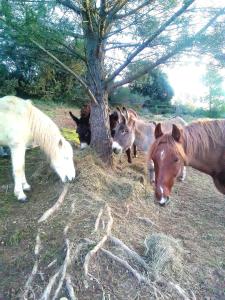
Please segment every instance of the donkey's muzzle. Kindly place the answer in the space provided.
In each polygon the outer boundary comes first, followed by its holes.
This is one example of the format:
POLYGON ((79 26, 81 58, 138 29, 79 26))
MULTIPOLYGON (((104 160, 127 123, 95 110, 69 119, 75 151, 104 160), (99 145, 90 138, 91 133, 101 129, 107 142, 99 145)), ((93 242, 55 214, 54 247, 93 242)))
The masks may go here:
POLYGON ((118 143, 114 141, 112 145, 112 149, 115 154, 119 154, 122 153, 122 148, 118 143))

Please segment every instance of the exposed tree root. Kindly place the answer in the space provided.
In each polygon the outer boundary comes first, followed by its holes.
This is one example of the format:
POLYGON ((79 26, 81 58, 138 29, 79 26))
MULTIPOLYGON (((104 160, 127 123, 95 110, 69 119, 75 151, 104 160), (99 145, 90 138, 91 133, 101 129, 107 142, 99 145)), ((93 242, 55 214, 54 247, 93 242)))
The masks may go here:
POLYGON ((168 282, 167 284, 172 287, 172 288, 176 290, 176 291, 179 295, 180 297, 181 295, 182 299, 186 300, 190 300, 190 299, 187 295, 186 293, 179 285, 172 282, 168 282))
POLYGON ((149 284, 149 282, 147 278, 141 274, 136 270, 130 266, 128 262, 122 259, 115 255, 111 252, 103 248, 99 249, 106 255, 110 258, 117 262, 125 268, 130 272, 131 272, 136 279, 140 282, 142 282, 148 284, 149 284))
POLYGON ((22 296, 24 300, 27 299, 28 299, 29 292, 33 292, 32 284, 35 277, 37 273, 38 269, 38 260, 41 247, 41 242, 39 232, 36 237, 36 242, 34 251, 36 259, 31 273, 27 280, 25 284, 24 293, 23 291, 23 296, 22 296))
POLYGON ((98 216, 95 223, 95 232, 98 230, 101 217, 103 213, 103 209, 101 208, 99 212, 98 216))
POLYGON ((70 275, 67 274, 65 280, 66 278, 66 286, 69 296, 70 296, 70 300, 77 300, 77 297, 75 295, 74 289, 72 284, 70 275))
POLYGON ((109 240, 114 244, 122 248, 130 258, 134 259, 135 261, 147 271, 149 270, 149 268, 145 261, 133 250, 131 249, 119 239, 111 235, 110 234, 109 239, 109 240))
POLYGON ((62 192, 59 197, 57 201, 51 208, 46 211, 45 212, 42 216, 43 217, 39 218, 38 223, 40 223, 47 220, 51 215, 57 211, 62 204, 64 200, 69 188, 69 184, 67 184, 69 183, 65 184, 62 192))
POLYGON ((111 213, 111 208, 107 205, 106 204, 106 208, 108 215, 108 223, 106 229, 106 235, 103 236, 103 237, 98 243, 92 250, 88 252, 85 258, 84 265, 84 272, 85 276, 88 276, 88 272, 89 264, 90 260, 104 244, 106 241, 108 237, 111 233, 111 231, 113 223, 113 219, 111 213))

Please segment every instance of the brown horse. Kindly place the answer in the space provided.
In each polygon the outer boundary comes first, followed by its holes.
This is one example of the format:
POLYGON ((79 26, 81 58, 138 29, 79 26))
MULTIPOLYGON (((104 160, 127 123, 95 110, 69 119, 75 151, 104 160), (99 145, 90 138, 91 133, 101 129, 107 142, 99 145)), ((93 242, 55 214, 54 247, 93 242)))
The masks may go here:
MULTIPOLYGON (((153 143, 155 139, 154 134, 156 123, 153 121, 146 121, 136 117, 130 116, 124 113, 121 120, 118 124, 115 129, 115 134, 113 138, 113 142, 112 147, 113 151, 117 154, 128 150, 126 149, 131 149, 132 145, 136 145, 138 149, 146 153, 147 153, 149 149, 153 143)), ((181 117, 176 117, 171 119, 163 121, 163 127, 165 131, 172 131, 172 124, 174 123, 178 125, 181 129, 186 123, 181 117)), ((152 184, 155 180, 154 164, 152 160, 148 160, 148 169, 150 181, 152 184)), ((183 181, 186 175, 186 171, 184 167, 180 174, 179 179, 183 181)))
POLYGON ((172 134, 163 134, 160 123, 155 127, 155 137, 156 139, 151 148, 148 155, 148 160, 153 160, 155 167, 156 178, 155 185, 155 195, 160 204, 163 205, 168 202, 171 191, 175 180, 179 173, 182 166, 191 166, 196 169, 211 176, 214 180, 214 184, 221 193, 225 194, 225 120, 204 120, 200 121, 194 122, 180 130, 176 125, 173 125, 172 134))

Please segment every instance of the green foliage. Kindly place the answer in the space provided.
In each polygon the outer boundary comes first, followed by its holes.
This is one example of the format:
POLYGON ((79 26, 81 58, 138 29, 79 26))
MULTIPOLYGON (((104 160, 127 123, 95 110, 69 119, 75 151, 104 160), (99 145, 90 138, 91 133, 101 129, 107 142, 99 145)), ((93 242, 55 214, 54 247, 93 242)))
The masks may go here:
MULTIPOLYGON (((129 87, 131 91, 143 96, 147 98, 144 103, 144 106, 150 109, 154 107, 159 106, 170 107, 170 101, 174 95, 173 90, 168 81, 166 74, 164 74, 161 70, 157 69, 158 70, 153 70, 152 72, 147 74, 132 82, 129 87)), ((138 64, 138 66, 136 64, 130 68, 131 73, 134 67, 139 67, 145 65, 144 61, 138 64)))
POLYGON ((129 105, 140 105, 143 103, 144 97, 133 92, 128 88, 130 87, 119 87, 111 96, 110 94, 109 100, 110 104, 115 104, 113 105, 120 104, 125 104, 125 103, 129 105))
POLYGON ((18 87, 18 80, 15 78, 11 78, 7 72, 6 68, 4 65, 0 65, 0 79, 1 77, 0 84, 0 97, 7 95, 7 94, 14 95, 16 94, 16 90, 18 87))
POLYGON ((223 83, 223 78, 220 74, 217 69, 211 66, 209 66, 206 73, 203 77, 203 82, 207 88, 207 93, 203 100, 203 101, 207 103, 209 108, 209 117, 218 117, 225 114, 225 92, 222 85, 223 83))

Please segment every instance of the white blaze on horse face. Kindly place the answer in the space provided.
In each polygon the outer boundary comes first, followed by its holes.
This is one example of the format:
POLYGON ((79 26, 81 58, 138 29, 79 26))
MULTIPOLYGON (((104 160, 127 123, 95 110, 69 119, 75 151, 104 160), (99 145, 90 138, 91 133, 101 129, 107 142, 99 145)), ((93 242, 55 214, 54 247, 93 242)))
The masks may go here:
POLYGON ((75 177, 75 169, 73 159, 73 151, 71 146, 67 141, 63 141, 63 145, 61 146, 59 146, 59 152, 56 159, 54 160, 52 160, 52 165, 55 170, 59 176, 61 178, 62 182, 66 182, 67 180, 72 181, 75 177))
POLYGON ((122 152, 122 148, 119 144, 118 142, 113 141, 112 146, 113 151, 117 154, 121 153, 122 152))
POLYGON ((159 202, 161 205, 165 204, 167 200, 166 196, 165 198, 163 194, 164 192, 162 186, 159 187, 161 194, 161 198, 159 202))
POLYGON ((186 177, 186 169, 185 165, 181 171, 180 178, 181 181, 184 181, 186 177))
POLYGON ((80 149, 84 149, 87 148, 88 144, 86 143, 81 142, 80 145, 80 149))
POLYGON ((160 153, 160 159, 163 160, 164 160, 165 156, 165 151, 163 149, 160 153))

